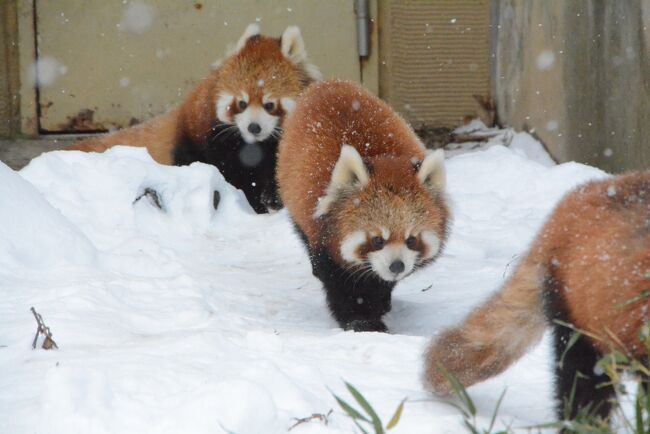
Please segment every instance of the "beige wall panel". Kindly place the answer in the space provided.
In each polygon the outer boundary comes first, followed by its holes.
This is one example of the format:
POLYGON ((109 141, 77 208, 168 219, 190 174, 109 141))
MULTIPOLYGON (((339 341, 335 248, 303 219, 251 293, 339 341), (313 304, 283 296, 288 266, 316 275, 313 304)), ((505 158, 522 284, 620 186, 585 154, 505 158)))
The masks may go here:
POLYGON ((289 25, 296 24, 300 26, 311 58, 328 77, 339 77, 359 81, 360 73, 357 52, 353 2, 349 0, 272 0, 159 1, 145 0, 127 2, 98 0, 36 0, 39 58, 47 62, 54 81, 40 89, 41 131, 80 131, 123 127, 131 122, 142 121, 164 111, 181 100, 188 90, 209 71, 211 63, 222 56, 228 46, 234 44, 248 23, 260 21, 263 33, 278 36, 289 25))
POLYGON ((476 105, 473 94, 487 95, 489 91, 489 33, 490 17, 488 0, 386 0, 380 2, 380 94, 405 115, 414 126, 454 126, 460 124, 465 116, 475 112, 476 105))

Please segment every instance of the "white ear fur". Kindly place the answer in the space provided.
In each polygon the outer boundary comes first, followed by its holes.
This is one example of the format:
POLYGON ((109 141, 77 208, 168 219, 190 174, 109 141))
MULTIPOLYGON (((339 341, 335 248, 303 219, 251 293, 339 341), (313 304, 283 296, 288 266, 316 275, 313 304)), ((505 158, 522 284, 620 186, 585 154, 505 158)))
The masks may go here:
POLYGON ((444 152, 441 148, 427 154, 419 169, 417 174, 419 181, 427 187, 435 189, 441 192, 445 191, 446 180, 444 162, 444 152))
POLYGON ((315 82, 321 81, 323 80, 323 76, 321 72, 316 65, 313 64, 308 62, 304 62, 306 63, 303 63, 303 67, 308 77, 315 82))
POLYGON ((360 155, 355 148, 349 145, 342 145, 340 155, 332 172, 330 183, 326 191, 326 195, 320 198, 314 214, 315 219, 327 213, 343 188, 350 187, 362 188, 369 183, 369 173, 360 155))
POLYGON ((306 61, 307 55, 304 42, 300 30, 297 26, 290 26, 286 28, 281 37, 281 50, 284 56, 292 62, 297 64, 306 61))
POLYGON ((243 34, 238 41, 236 47, 234 51, 237 52, 243 48, 250 37, 260 35, 261 33, 260 27, 258 23, 250 23, 246 28, 243 34))

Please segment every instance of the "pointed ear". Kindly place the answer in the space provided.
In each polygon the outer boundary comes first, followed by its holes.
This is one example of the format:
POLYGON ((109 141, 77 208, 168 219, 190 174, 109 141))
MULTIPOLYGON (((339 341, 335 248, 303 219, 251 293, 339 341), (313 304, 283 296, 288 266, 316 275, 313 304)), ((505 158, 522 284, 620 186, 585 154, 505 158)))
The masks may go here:
POLYGON ((297 26, 288 26, 281 36, 281 50, 284 56, 292 62, 298 64, 306 61, 307 55, 304 42, 300 30, 297 26))
POLYGON ((341 192, 351 188, 360 189, 367 185, 369 181, 369 173, 360 155, 355 148, 349 145, 343 145, 338 159, 332 172, 330 183, 326 191, 326 195, 320 198, 315 212, 313 217, 317 218, 325 214, 330 210, 331 206, 337 199, 341 192))
POLYGON ((257 36, 261 34, 260 27, 258 23, 250 23, 246 28, 243 34, 238 41, 234 52, 240 51, 245 45, 248 39, 254 36, 257 36))
POLYGON ((444 192, 446 183, 446 180, 444 164, 444 152, 442 149, 438 149, 432 152, 429 152, 421 164, 417 174, 419 181, 427 188, 436 190, 440 192, 444 192))
POLYGON ((293 63, 300 66, 309 81, 314 82, 321 81, 323 77, 319 69, 313 64, 309 62, 304 42, 300 30, 297 26, 290 26, 286 28, 281 37, 281 51, 286 58, 293 63))

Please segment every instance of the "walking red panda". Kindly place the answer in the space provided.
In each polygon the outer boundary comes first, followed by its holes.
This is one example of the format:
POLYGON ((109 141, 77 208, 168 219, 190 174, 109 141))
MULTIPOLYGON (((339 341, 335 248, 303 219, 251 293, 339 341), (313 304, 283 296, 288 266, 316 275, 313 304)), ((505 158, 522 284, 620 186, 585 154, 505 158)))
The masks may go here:
POLYGON ((218 167, 228 182, 243 190, 249 202, 258 213, 280 207, 275 180, 275 170, 278 138, 281 134, 284 117, 295 108, 295 100, 305 87, 321 78, 320 71, 308 61, 300 30, 294 26, 288 27, 279 39, 262 36, 258 24, 250 24, 231 54, 219 64, 211 74, 197 85, 180 106, 143 124, 105 135, 82 140, 67 149, 91 152, 101 152, 115 145, 145 146, 153 158, 161 164, 184 165, 197 161, 213 164, 218 167))
POLYGON ((435 392, 448 393, 450 388, 439 367, 454 374, 465 387, 502 373, 541 338, 546 327, 552 327, 554 335, 556 390, 558 417, 574 418, 583 408, 605 418, 609 415, 615 391, 605 374, 594 369, 597 361, 615 348, 636 358, 647 358, 646 349, 638 334, 649 317, 650 298, 644 295, 650 288, 650 173, 626 175, 587 184, 576 189, 561 201, 533 242, 528 252, 505 285, 484 304, 473 311, 461 325, 444 331, 432 344, 426 356, 425 367, 426 382, 435 392), (570 342, 573 332, 566 322, 585 332, 575 343, 570 342))
POLYGON ((357 85, 342 81, 327 81, 310 86, 299 99, 295 110, 285 122, 285 129, 279 148, 277 175, 280 195, 308 251, 314 275, 322 281, 331 313, 343 328, 358 331, 388 331, 381 317, 391 309, 391 291, 399 280, 438 257, 447 238, 448 210, 445 199, 444 154, 442 150, 428 153, 407 123, 385 103, 357 85))

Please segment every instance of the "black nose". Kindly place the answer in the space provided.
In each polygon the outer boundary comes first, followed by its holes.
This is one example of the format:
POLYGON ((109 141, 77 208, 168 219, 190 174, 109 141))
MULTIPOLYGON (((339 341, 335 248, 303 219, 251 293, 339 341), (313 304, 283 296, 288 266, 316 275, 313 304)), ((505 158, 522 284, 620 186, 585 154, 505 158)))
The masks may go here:
POLYGON ((257 123, 250 123, 247 128, 249 132, 256 135, 260 133, 261 131, 261 126, 257 123))
POLYGON ((392 262, 389 267, 390 271, 394 273, 394 274, 398 274, 404 271, 405 267, 404 263, 399 260, 395 260, 397 261, 392 262))

